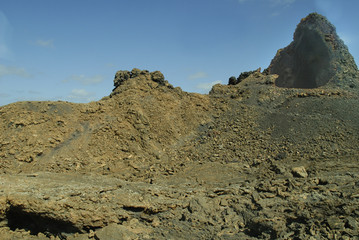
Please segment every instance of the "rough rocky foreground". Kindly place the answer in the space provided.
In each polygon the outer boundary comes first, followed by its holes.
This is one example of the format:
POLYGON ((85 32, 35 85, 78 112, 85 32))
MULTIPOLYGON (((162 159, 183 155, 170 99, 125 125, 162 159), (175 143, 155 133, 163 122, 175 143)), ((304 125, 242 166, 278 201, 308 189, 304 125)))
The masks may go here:
POLYGON ((280 75, 257 71, 243 74, 230 85, 215 85, 208 95, 183 92, 180 88, 175 88, 166 81, 162 73, 135 69, 116 73, 113 92, 102 100, 83 105, 64 102, 20 102, 0 107, 0 239, 92 239, 96 240, 119 239, 359 239, 359 80, 350 75, 350 81, 337 79, 341 84, 326 84, 318 88, 299 89, 294 86, 280 87, 275 84, 280 75))

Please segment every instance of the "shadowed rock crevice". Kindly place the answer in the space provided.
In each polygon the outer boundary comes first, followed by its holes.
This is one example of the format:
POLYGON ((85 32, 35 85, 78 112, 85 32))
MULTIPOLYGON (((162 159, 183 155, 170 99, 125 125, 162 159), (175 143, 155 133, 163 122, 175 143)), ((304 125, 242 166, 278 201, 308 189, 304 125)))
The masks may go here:
POLYGON ((299 37, 298 43, 295 47, 295 50, 292 59, 288 59, 287 63, 291 63, 292 67, 287 65, 283 68, 277 69, 279 76, 275 84, 280 87, 309 88, 316 88, 325 85, 329 80, 333 73, 330 69, 330 50, 325 45, 324 41, 317 32, 310 30, 307 31, 302 31, 299 37))
MULTIPOLYGON (((44 217, 37 213, 25 212, 22 208, 18 207, 11 206, 7 212, 6 216, 8 223, 9 228, 14 231, 18 229, 23 229, 30 232, 31 235, 38 235, 40 232, 48 236, 57 236, 61 237, 63 233, 77 233, 81 231, 74 226, 73 227, 72 223, 46 217, 44 217)), ((65 237, 60 239, 66 239, 65 237)))

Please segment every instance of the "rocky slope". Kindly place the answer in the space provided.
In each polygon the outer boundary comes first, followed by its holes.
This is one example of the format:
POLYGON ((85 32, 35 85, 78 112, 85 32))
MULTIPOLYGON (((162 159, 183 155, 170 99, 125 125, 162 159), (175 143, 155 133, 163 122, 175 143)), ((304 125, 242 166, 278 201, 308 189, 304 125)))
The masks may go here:
POLYGON ((18 102, 0 108, 0 171, 0 239, 229 239, 359 239, 359 164, 359 80, 353 67, 350 83, 336 84, 327 83, 318 88, 278 87, 279 75, 268 72, 253 71, 231 80, 231 85, 215 85, 208 95, 188 93, 169 84, 161 73, 136 69, 117 72, 114 81, 115 88, 111 94, 100 101, 87 104, 76 104, 65 102, 18 102))

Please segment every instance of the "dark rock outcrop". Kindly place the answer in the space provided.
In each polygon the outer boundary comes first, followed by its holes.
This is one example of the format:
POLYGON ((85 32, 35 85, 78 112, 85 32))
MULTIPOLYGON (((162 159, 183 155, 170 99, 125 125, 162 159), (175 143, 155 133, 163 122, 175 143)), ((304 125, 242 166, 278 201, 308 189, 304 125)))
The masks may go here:
POLYGON ((249 77, 251 75, 255 73, 259 73, 261 72, 261 68, 256 69, 258 70, 250 71, 243 72, 237 77, 239 78, 237 78, 233 76, 229 78, 228 86, 229 85, 235 85, 241 82, 245 79, 249 77))
POLYGON ((159 71, 155 71, 150 73, 148 70, 142 70, 135 68, 131 70, 133 71, 123 70, 117 71, 114 80, 114 85, 115 89, 114 90, 128 80, 137 78, 140 80, 151 80, 158 83, 160 85, 166 86, 170 88, 174 87, 166 81, 164 75, 159 71))
POLYGON ((347 47, 337 34, 334 26, 323 16, 313 12, 301 20, 296 29, 294 35, 293 42, 285 48, 279 50, 269 66, 264 72, 268 74, 278 74, 279 76, 275 83, 277 87, 298 88, 317 88, 329 84, 344 87, 355 87, 357 78, 359 77, 358 69, 352 56, 349 52, 347 47))

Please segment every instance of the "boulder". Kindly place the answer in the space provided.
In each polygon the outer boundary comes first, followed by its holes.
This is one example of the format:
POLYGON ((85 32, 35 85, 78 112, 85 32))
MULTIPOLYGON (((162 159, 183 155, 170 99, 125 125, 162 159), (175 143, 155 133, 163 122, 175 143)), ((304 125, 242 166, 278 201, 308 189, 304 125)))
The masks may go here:
POLYGON ((304 166, 300 166, 298 167, 294 167, 292 168, 292 172, 295 177, 306 178, 308 177, 308 174, 304 166))

